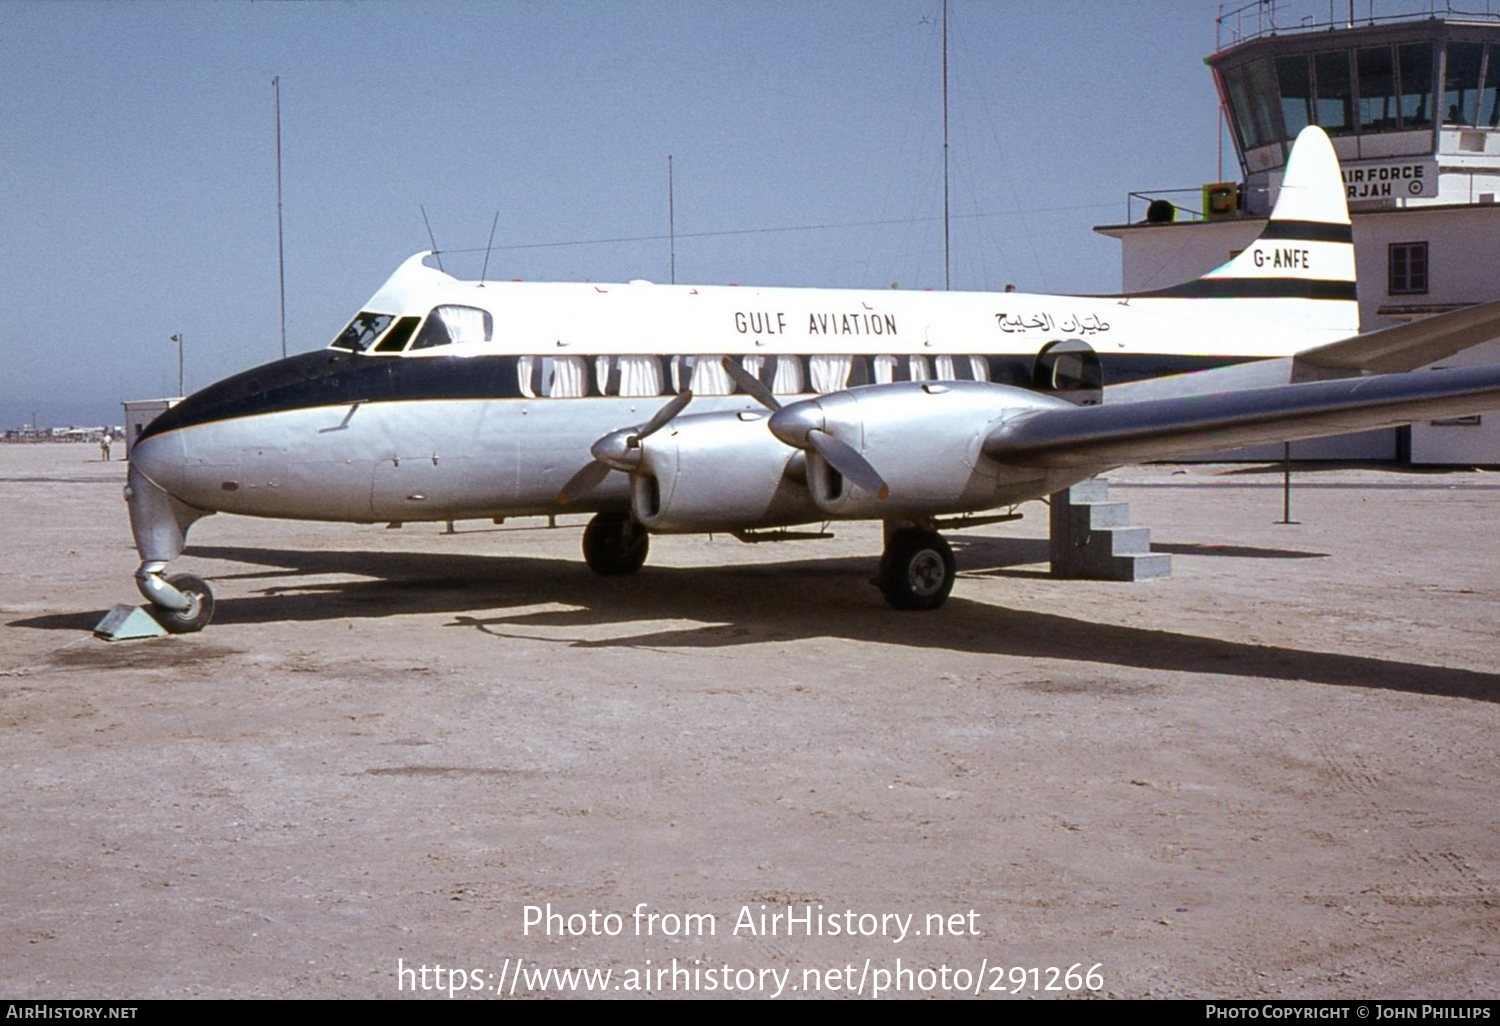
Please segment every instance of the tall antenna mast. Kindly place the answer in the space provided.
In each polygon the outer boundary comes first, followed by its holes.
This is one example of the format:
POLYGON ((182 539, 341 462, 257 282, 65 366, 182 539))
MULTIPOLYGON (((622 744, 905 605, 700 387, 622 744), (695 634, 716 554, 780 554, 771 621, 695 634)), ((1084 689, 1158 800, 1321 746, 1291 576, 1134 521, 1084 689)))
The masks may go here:
POLYGON ((670 282, 675 285, 675 221, 672 154, 668 154, 668 158, 669 226, 670 282))
POLYGON ((948 0, 943 0, 942 15, 942 51, 943 155, 944 213, 943 217, 944 235, 944 256, 945 290, 951 289, 950 260, 949 171, 949 117, 948 66, 948 0))
POLYGON ((278 236, 278 272, 280 303, 280 325, 281 355, 284 360, 287 355, 284 255, 281 135, 279 76, 275 76, 272 81, 275 107, 277 222, 278 236))

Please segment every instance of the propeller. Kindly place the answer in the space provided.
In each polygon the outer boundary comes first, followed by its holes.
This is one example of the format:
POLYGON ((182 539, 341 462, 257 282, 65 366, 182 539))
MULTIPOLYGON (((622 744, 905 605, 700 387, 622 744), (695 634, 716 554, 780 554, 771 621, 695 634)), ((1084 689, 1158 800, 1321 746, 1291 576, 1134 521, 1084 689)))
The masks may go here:
POLYGON ((873 494, 880 500, 888 499, 890 492, 889 487, 872 465, 855 449, 835 436, 824 431, 815 429, 808 432, 807 441, 835 470, 867 492, 873 494))
POLYGON ((677 395, 664 405, 644 424, 615 431, 601 437, 591 447, 592 461, 586 464, 563 485, 556 497, 559 505, 566 505, 601 483, 611 470, 617 469, 629 473, 639 465, 641 454, 640 446, 642 441, 665 426, 679 414, 693 399, 692 391, 688 390, 677 395))
POLYGON ((814 450, 837 472, 860 488, 882 500, 889 498, 890 487, 864 456, 851 446, 826 430, 823 409, 817 400, 805 400, 776 410, 770 418, 769 427, 773 434, 786 444, 796 448, 814 450))
POLYGON ((781 409, 781 403, 775 398, 767 384, 743 367, 741 363, 732 356, 726 356, 721 360, 723 368, 731 379, 744 391, 770 410, 774 412, 781 409))

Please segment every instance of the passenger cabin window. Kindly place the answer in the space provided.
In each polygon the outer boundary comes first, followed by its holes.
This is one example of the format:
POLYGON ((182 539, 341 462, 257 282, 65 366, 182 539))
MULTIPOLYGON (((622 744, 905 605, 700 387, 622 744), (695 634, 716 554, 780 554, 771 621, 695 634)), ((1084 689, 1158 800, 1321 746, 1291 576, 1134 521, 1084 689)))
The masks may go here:
POLYGON ((712 395, 721 396, 733 394, 736 390, 733 382, 723 368, 721 356, 712 355, 674 356, 671 362, 674 391, 690 390, 696 395, 712 395))
POLYGON ((455 305, 446 305, 433 308, 410 349, 416 350, 458 343, 489 342, 493 337, 493 319, 488 311, 472 307, 455 305))
POLYGON ((373 344, 386 330, 394 319, 394 315, 360 311, 331 344, 332 347, 342 348, 355 352, 363 352, 373 344))
POLYGON ((896 382, 929 380, 932 376, 929 370, 926 358, 921 356, 901 356, 881 355, 874 358, 874 379, 876 384, 884 384, 896 382))
POLYGON ((814 355, 809 360, 809 372, 813 391, 824 394, 871 383, 871 378, 868 358, 861 356, 833 355, 814 355))
POLYGON ((741 359, 742 366, 777 394, 798 394, 804 390, 802 365, 800 360, 794 356, 783 356, 769 357, 758 355, 747 355, 741 359))
POLYGON ((520 389, 527 397, 577 398, 587 396, 589 383, 588 364, 585 358, 580 356, 557 357, 523 356, 518 361, 518 374, 520 389))
POLYGON ((989 380, 987 360, 978 356, 939 356, 934 359, 935 376, 938 380, 953 381, 963 381, 968 380, 985 381, 989 380))
POLYGON ((629 397, 649 397, 664 394, 664 379, 660 358, 648 355, 622 355, 618 356, 601 356, 596 358, 596 377, 602 394, 629 397))

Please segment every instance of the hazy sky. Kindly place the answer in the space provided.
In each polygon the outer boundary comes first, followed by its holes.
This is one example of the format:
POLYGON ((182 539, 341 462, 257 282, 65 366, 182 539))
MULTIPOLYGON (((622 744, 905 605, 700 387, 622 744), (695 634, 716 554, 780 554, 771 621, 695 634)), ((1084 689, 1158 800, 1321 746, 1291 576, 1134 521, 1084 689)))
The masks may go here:
MULTIPOLYGON (((429 246, 421 207, 445 251, 448 270, 477 276, 493 217, 499 212, 490 278, 669 280, 667 159, 673 155, 678 282, 914 288, 943 286, 940 0, 413 2, 30 2, 0 1, 0 123, 3 127, 0 269, 9 307, 0 324, 0 425, 119 422, 119 400, 175 394, 178 332, 185 338, 188 390, 280 355, 273 76, 280 76, 288 351, 323 347, 404 257, 429 246)), ((950 99, 953 288, 1105 293, 1119 287, 1119 244, 1090 230, 1124 220, 1129 190, 1193 187, 1218 176, 1216 98, 1203 57, 1213 49, 1216 0, 951 0, 950 99)))

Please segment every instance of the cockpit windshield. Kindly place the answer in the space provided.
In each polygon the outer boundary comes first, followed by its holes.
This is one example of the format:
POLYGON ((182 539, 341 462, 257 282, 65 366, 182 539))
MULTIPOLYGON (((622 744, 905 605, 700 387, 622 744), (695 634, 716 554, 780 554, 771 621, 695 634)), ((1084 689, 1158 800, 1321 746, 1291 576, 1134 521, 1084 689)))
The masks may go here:
POLYGON ((355 352, 364 352, 384 333, 394 319, 394 315, 368 312, 359 312, 338 337, 331 343, 332 347, 343 348, 355 352))

